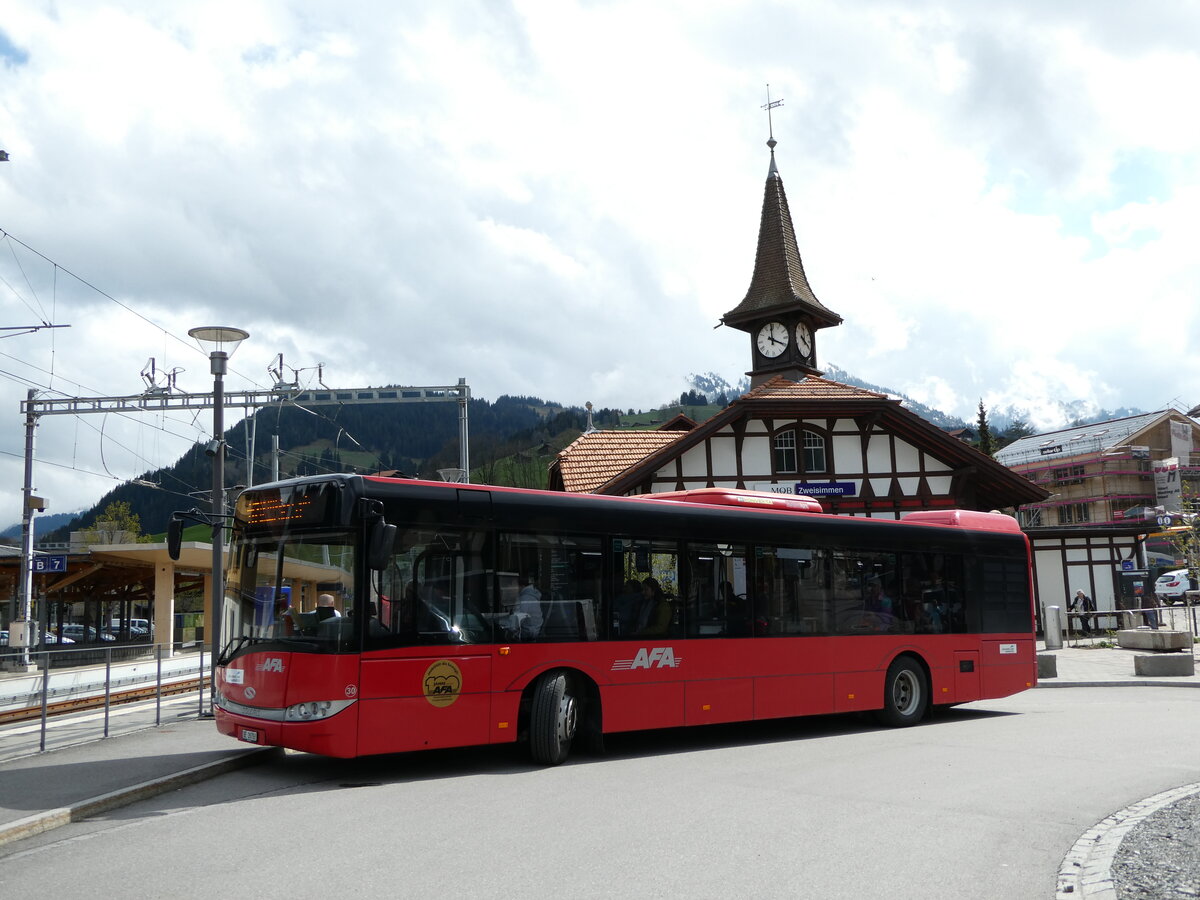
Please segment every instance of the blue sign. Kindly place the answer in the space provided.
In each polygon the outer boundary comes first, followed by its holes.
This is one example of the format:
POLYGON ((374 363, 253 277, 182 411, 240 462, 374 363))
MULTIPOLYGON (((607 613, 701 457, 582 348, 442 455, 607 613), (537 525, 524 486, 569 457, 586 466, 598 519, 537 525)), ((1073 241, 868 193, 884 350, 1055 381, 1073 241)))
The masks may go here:
POLYGON ((67 555, 51 555, 49 556, 34 556, 32 562, 32 571, 36 573, 65 573, 67 570, 67 555))
POLYGON ((856 496, 856 488, 854 482, 827 482, 823 483, 795 483, 795 493, 816 498, 827 497, 856 496))
POLYGON ((812 482, 796 481, 796 493, 801 494, 806 497, 854 497, 859 492, 854 489, 854 481, 824 481, 817 484, 810 484, 812 482))
POLYGON ((1121 567, 1122 571, 1133 571, 1135 566, 1134 560, 1121 560, 1121 567))

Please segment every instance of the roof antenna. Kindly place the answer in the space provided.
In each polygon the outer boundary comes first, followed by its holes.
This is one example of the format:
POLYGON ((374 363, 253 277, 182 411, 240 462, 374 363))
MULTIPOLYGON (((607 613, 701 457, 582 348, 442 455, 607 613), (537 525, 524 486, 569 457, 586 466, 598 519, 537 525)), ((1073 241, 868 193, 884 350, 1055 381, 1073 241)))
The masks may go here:
POLYGON ((771 161, 769 174, 777 174, 774 156, 774 149, 777 143, 773 136, 773 124, 771 110, 782 106, 784 102, 782 98, 773 102, 770 98, 770 86, 768 82, 767 87, 767 103, 760 107, 768 112, 769 134, 769 139, 767 144, 771 152, 771 161))

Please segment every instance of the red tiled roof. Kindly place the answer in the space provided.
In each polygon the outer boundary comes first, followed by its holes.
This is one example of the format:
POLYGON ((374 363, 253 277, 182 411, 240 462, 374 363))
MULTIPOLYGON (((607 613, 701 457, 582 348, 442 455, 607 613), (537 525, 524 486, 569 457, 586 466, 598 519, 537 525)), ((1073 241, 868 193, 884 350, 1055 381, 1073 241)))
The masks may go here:
POLYGON ((555 464, 561 475, 564 490, 570 492, 591 492, 615 477, 623 473, 651 454, 677 441, 688 432, 675 430, 638 431, 634 430, 594 431, 583 435, 558 454, 555 464))
POLYGON ((806 400, 829 399, 839 400, 850 399, 888 399, 887 395, 844 384, 820 377, 810 375, 798 381, 792 381, 781 376, 777 376, 751 390, 736 401, 751 400, 806 400))

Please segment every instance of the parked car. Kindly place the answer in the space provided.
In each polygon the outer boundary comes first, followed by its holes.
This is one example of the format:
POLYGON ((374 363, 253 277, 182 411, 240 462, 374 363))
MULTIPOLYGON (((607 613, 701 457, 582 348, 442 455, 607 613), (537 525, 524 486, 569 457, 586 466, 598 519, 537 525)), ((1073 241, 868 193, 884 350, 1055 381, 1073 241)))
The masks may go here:
POLYGON ((1172 605, 1183 600, 1185 591, 1190 590, 1190 583, 1187 569, 1178 569, 1166 572, 1159 576, 1155 583, 1154 590, 1157 598, 1165 605, 1172 605))
MULTIPOLYGON (((44 632, 45 643, 63 643, 65 644, 74 643, 74 641, 68 638, 61 639, 52 632, 44 632)), ((10 636, 8 630, 4 630, 0 632, 0 646, 9 646, 10 636)))
MULTIPOLYGON (((96 629, 91 626, 86 626, 86 635, 85 632, 85 626, 81 624, 66 624, 61 627, 60 636, 65 638, 69 638, 74 642, 94 642, 98 641, 96 629)), ((105 641, 115 641, 116 639, 112 634, 101 633, 98 640, 105 641)))
MULTIPOLYGON (((149 636, 149 624, 147 619, 135 618, 128 620, 128 633, 129 637, 135 640, 149 636)), ((119 637, 122 632, 120 619, 111 619, 109 626, 104 631, 119 637)))

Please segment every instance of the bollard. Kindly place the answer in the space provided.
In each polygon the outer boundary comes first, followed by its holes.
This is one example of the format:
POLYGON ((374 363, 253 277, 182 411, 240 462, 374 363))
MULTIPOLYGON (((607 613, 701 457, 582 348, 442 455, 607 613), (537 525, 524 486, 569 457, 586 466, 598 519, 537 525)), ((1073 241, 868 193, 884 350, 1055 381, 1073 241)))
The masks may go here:
POLYGON ((1046 650, 1058 650, 1063 648, 1061 607, 1056 606, 1047 606, 1045 610, 1044 624, 1045 646, 1046 650))

